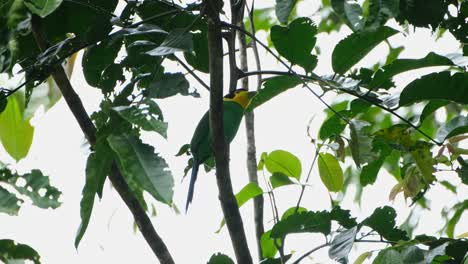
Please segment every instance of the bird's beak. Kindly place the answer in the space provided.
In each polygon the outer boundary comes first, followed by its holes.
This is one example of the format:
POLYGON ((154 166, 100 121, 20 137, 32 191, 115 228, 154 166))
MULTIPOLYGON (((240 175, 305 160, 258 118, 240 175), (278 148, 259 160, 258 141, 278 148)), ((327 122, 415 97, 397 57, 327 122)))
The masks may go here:
POLYGON ((250 99, 254 97, 257 93, 256 91, 251 91, 249 92, 248 93, 248 98, 250 99))

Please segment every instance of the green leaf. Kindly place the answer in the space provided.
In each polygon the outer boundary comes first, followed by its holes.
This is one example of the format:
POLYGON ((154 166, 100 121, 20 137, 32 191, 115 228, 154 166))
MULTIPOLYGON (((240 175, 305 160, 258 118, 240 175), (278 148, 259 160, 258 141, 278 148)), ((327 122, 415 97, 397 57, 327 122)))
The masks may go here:
POLYGON ((362 21, 361 16, 362 18, 363 13, 362 9, 360 5, 346 0, 331 0, 331 5, 336 14, 354 31, 358 31, 362 29, 362 21))
POLYGON ((431 52, 423 58, 419 59, 398 59, 387 65, 383 67, 377 71, 374 77, 369 85, 371 89, 379 87, 386 82, 390 80, 394 76, 407 71, 418 69, 426 67, 441 66, 451 66, 455 64, 449 59, 445 57, 432 52, 431 52))
POLYGON ((372 215, 365 219, 362 224, 371 228, 380 234, 384 238, 392 242, 396 242, 400 240, 408 240, 406 232, 399 229, 395 227, 395 223, 396 213, 393 207, 385 206, 380 208, 375 209, 372 215))
POLYGON ((323 122, 319 130, 319 138, 323 140, 336 136, 340 135, 344 130, 348 124, 341 116, 348 118, 352 116, 353 114, 351 111, 347 110, 344 110, 337 112, 341 115, 334 114, 329 118, 323 122))
POLYGON ((356 226, 349 229, 345 230, 336 235, 331 242, 328 252, 329 257, 334 260, 341 263, 348 263, 348 256, 354 244, 355 239, 358 231, 360 229, 356 226))
POLYGON ((298 213, 304 212, 308 212, 309 210, 303 207, 298 207, 298 208, 295 206, 286 210, 282 215, 280 219, 283 220, 292 215, 298 213))
POLYGON ((154 149, 152 146, 142 143, 141 140, 133 136, 126 134, 117 136, 112 135, 107 138, 108 143, 117 156, 118 163, 121 170, 127 181, 132 181, 148 192, 159 201, 168 204, 172 204, 173 190, 174 183, 173 178, 166 162, 162 157, 154 153, 154 149))
POLYGON ((86 181, 82 191, 82 198, 80 204, 80 211, 81 223, 75 237, 75 248, 78 248, 80 241, 85 233, 90 220, 94 203, 96 193, 102 198, 102 187, 101 183, 103 184, 105 179, 110 171, 112 161, 112 156, 109 155, 107 144, 104 149, 101 145, 106 143, 101 143, 96 145, 96 152, 91 153, 87 159, 86 172, 86 181))
POLYGON ((288 19, 293 9, 297 2, 297 0, 276 0, 275 10, 277 18, 282 24, 286 24, 288 23, 288 19))
POLYGON ((449 121, 443 125, 438 129, 436 138, 439 142, 443 142, 444 141, 448 138, 458 135, 463 134, 468 132, 468 116, 457 116, 449 121))
POLYGON ((171 30, 163 42, 160 46, 145 53, 152 56, 165 56, 173 54, 177 52, 187 52, 193 50, 193 44, 192 35, 184 29, 177 29, 171 30))
POLYGON ((385 249, 379 252, 379 253, 373 262, 373 264, 406 264, 403 261, 401 254, 397 251, 391 248, 389 249, 385 249))
POLYGON ((275 172, 270 178, 270 182, 272 186, 273 189, 287 185, 289 185, 294 184, 288 176, 282 173, 275 172))
POLYGON ((416 246, 411 246, 406 248, 401 252, 401 257, 403 261, 403 263, 430 263, 433 261, 425 262, 425 256, 426 252, 416 246))
POLYGON ((446 233, 449 238, 453 238, 454 234, 455 228, 461 218, 461 217, 465 211, 466 210, 468 210, 468 200, 465 200, 465 201, 455 204, 453 207, 454 212, 447 223, 446 233))
POLYGON ((165 98, 173 96, 179 93, 183 95, 190 95, 189 91, 190 84, 182 73, 164 73, 161 77, 154 81, 150 83, 149 88, 144 92, 151 98, 165 98))
POLYGON ((281 258, 277 258, 273 259, 271 258, 265 259, 260 262, 260 264, 280 264, 284 263, 284 262, 289 260, 292 256, 292 254, 287 254, 289 255, 285 255, 283 259, 281 258))
POLYGON ((294 64, 300 65, 308 72, 312 71, 315 67, 317 63, 317 58, 311 54, 316 42, 317 27, 313 23, 311 19, 302 17, 295 20, 285 27, 276 25, 271 28, 271 39, 279 54, 294 64))
POLYGON ((357 226, 356 218, 352 217, 349 210, 345 210, 338 206, 335 206, 330 213, 331 217, 332 220, 336 221, 342 226, 345 228, 350 229, 355 226, 357 226))
POLYGON ((372 255, 372 252, 366 252, 362 253, 355 261, 354 264, 361 264, 372 255))
POLYGON ((436 179, 433 175, 433 160, 431 150, 431 145, 425 141, 416 141, 410 151, 411 155, 415 161, 417 166, 423 177, 426 184, 432 183, 436 179))
POLYGON ((399 6, 400 0, 369 0, 369 15, 366 20, 365 27, 368 30, 374 30, 381 26, 385 24, 389 19, 397 16, 399 12, 399 6))
POLYGON ((294 76, 277 76, 267 80, 263 83, 264 88, 259 90, 258 92, 252 99, 246 110, 247 112, 252 110, 262 104, 268 101, 274 97, 302 83, 301 78, 294 76))
POLYGON ((329 234, 331 230, 331 220, 330 215, 327 211, 315 212, 310 211, 308 212, 299 212, 291 215, 286 218, 281 220, 273 226, 272 231, 270 236, 273 238, 283 238, 287 235, 293 233, 302 233, 306 232, 315 233, 321 233, 325 235, 329 234))
POLYGON ((20 208, 20 204, 22 201, 18 199, 16 195, 11 193, 7 190, 0 186, 0 212, 5 213, 11 215, 17 215, 20 208))
POLYGON ((1 87, 0 88, 0 114, 4 111, 7 105, 8 101, 7 97, 8 93, 3 91, 1 87))
POLYGON ((158 133, 165 138, 167 138, 167 133, 168 123, 160 120, 159 116, 155 115, 149 111, 151 109, 145 105, 140 105, 138 106, 120 106, 112 108, 116 112, 126 120, 131 123, 138 126, 142 129, 148 131, 153 131, 158 133))
MULTIPOLYGON (((460 157, 456 158, 459 162, 461 167, 460 167, 456 170, 461 180, 464 184, 468 185, 468 162, 464 160, 460 157)), ((443 184, 445 186, 443 181, 439 183, 443 184)), ((456 193, 456 189, 452 192, 456 193)), ((454 187, 456 188, 455 185, 454 187)))
POLYGON ((335 47, 332 54, 332 65, 333 69, 336 73, 343 74, 348 71, 351 67, 357 63, 363 58, 374 48, 380 43, 389 37, 399 32, 394 29, 385 26, 381 28, 374 32, 355 32, 339 42, 335 47))
POLYGON ((375 153, 372 152, 372 138, 370 134, 371 124, 367 122, 359 120, 351 120, 349 124, 350 132, 350 137, 349 146, 351 151, 352 157, 357 167, 360 168, 360 165, 365 163, 370 162, 375 159, 375 153))
POLYGON ((328 153, 319 153, 318 165, 320 177, 322 181, 329 191, 334 192, 339 192, 343 188, 344 178, 343 172, 338 161, 332 154, 328 153))
POLYGON ((234 261, 226 255, 225 255, 221 253, 219 253, 212 255, 212 256, 208 262, 207 264, 234 264, 234 261))
POLYGON ((34 205, 44 209, 51 208, 55 209, 55 208, 59 207, 61 203, 58 201, 61 193, 58 189, 50 185, 49 178, 48 176, 44 176, 41 171, 37 170, 32 170, 31 172, 23 175, 15 175, 9 179, 9 183, 20 193, 29 197, 32 201, 34 205), (20 187, 18 183, 18 179, 23 179, 25 182, 24 186, 20 187), (44 191, 43 195, 40 191, 44 191))
POLYGON ((21 244, 9 239, 2 239, 0 242, 0 261, 5 262, 3 263, 10 264, 17 263, 16 261, 20 261, 29 260, 36 264, 40 264, 40 257, 37 251, 25 244, 21 244))
POLYGON ((432 73, 413 81, 404 88, 400 96, 399 106, 405 106, 425 100, 438 99, 443 99, 452 101, 463 104, 468 104, 468 73, 464 72, 464 73, 459 72, 452 75, 447 71, 444 72, 432 73))
POLYGON ((438 109, 445 106, 449 104, 449 101, 445 100, 432 100, 428 102, 421 113, 419 120, 420 124, 428 117, 438 109))
POLYGON ((205 31, 197 33, 193 33, 193 51, 184 52, 184 56, 188 64, 189 64, 197 70, 205 73, 209 73, 209 59, 208 44, 207 35, 205 31))
POLYGON ((21 94, 16 93, 8 97, 8 103, 4 111, 0 115, 0 139, 3 146, 10 156, 14 158, 17 162, 27 156, 33 139, 34 129, 30 124, 29 120, 24 120, 24 101, 21 94))
POLYGON ((62 0, 24 0, 24 3, 27 8, 33 13, 43 18, 47 16, 57 9, 59 7, 62 2, 62 0))
POLYGON ((248 184, 243 188, 235 195, 237 203, 239 208, 244 204, 251 199, 255 198, 256 196, 261 195, 263 194, 263 190, 259 187, 257 183, 252 182, 248 184))
POLYGON ((271 234, 271 230, 268 231, 262 234, 260 241, 261 246, 262 250, 262 254, 263 258, 274 258, 278 250, 276 246, 275 247, 274 238, 273 240, 270 236, 271 234))
POLYGON ((299 180, 301 175, 302 170, 302 166, 300 160, 296 156, 289 152, 282 150, 275 150, 268 154, 264 161, 267 169, 270 173, 281 173, 289 177, 295 178, 295 179, 299 180))

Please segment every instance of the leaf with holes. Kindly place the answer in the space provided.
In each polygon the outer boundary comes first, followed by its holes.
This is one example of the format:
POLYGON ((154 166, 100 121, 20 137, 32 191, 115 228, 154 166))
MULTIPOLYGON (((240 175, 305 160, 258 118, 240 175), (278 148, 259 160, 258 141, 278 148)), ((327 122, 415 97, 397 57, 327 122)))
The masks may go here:
POLYGON ((322 181, 326 187, 330 192, 339 192, 343 188, 344 178, 343 172, 339 163, 337 159, 332 154, 328 153, 320 153, 318 159, 318 165, 320 177, 322 181))
POLYGON ((12 193, 0 186, 0 212, 5 213, 9 215, 17 215, 20 208, 20 204, 22 203, 22 200, 18 199, 16 195, 12 193))

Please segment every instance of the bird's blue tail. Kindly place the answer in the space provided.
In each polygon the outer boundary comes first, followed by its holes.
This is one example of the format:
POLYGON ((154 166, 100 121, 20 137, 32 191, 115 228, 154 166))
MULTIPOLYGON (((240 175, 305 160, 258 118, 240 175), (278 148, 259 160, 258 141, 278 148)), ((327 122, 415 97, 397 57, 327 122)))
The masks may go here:
POLYGON ((185 210, 188 211, 189 204, 192 202, 194 191, 195 183, 197 178, 199 167, 200 164, 195 160, 193 160, 192 170, 191 175, 190 183, 188 193, 185 210))

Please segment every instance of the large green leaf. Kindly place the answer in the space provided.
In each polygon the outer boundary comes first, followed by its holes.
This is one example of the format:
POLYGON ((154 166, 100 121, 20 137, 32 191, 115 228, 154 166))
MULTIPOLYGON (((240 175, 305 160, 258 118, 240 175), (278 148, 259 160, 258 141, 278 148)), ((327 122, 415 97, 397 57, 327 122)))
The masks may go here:
POLYGON ((323 140, 333 137, 339 136, 344 130, 348 124, 348 122, 342 117, 348 118, 353 116, 353 112, 352 112, 348 110, 337 111, 338 114, 334 114, 322 123, 322 124, 319 130, 319 138, 323 140))
POLYGON ((265 81, 263 85, 263 89, 260 89, 256 95, 252 99, 246 110, 247 111, 252 111, 253 109, 266 102, 278 95, 302 83, 301 79, 299 77, 291 76, 276 76, 265 81))
POLYGON ((24 0, 24 3, 32 13, 36 14, 42 17, 43 18, 47 16, 53 12, 53 11, 59 7, 62 2, 62 0, 24 0))
POLYGON ((464 72, 463 73, 459 72, 452 75, 447 71, 444 72, 432 73, 413 81, 404 88, 400 96, 400 100, 399 102, 400 106, 404 106, 426 100, 439 99, 443 99, 452 101, 463 104, 468 104, 468 73, 464 72))
POLYGON ((419 59, 398 59, 378 70, 369 85, 372 89, 380 86, 387 81, 388 81, 394 76, 403 72, 422 68, 426 67, 441 66, 450 66, 455 64, 451 60, 445 57, 432 52, 431 52, 423 58, 419 59))
POLYGON ((40 264, 40 257, 37 251, 25 244, 17 243, 15 241, 8 239, 2 239, 0 242, 0 261, 1 261, 7 264, 22 263, 26 260, 30 260, 35 264, 40 264))
POLYGON ((15 194, 11 193, 7 190, 0 186, 0 212, 5 213, 11 215, 17 215, 20 208, 20 204, 23 200, 19 200, 15 194))
POLYGON ((390 241, 395 242, 402 240, 408 240, 406 232, 399 229, 395 227, 395 223, 396 213, 393 207, 385 206, 380 208, 375 209, 372 215, 365 219, 362 223, 363 225, 368 226, 380 234, 384 238, 390 241))
POLYGON ((166 162, 162 157, 154 153, 154 149, 152 146, 142 143, 141 140, 133 136, 126 134, 121 135, 112 135, 107 138, 110 146, 117 156, 118 163, 121 170, 126 179, 135 183, 148 192, 159 201, 168 204, 172 204, 173 190, 174 183, 173 178, 166 162))
POLYGON ((318 165, 320 177, 322 181, 329 191, 334 192, 339 192, 343 188, 344 178, 343 172, 339 163, 335 156, 329 153, 320 153, 318 159, 318 165))
POLYGON ((341 263, 348 263, 348 256, 354 244, 355 239, 358 231, 359 230, 357 226, 343 231, 336 235, 331 242, 328 252, 330 258, 337 261, 341 263))
POLYGON ((275 150, 270 153, 264 158, 264 162, 267 169, 272 174, 276 173, 280 173, 285 175, 299 180, 301 175, 302 170, 302 166, 300 160, 296 156, 289 152, 282 150, 275 150))
POLYGON ((332 65, 333 69, 336 73, 343 74, 348 71, 351 67, 357 63, 363 58, 374 48, 380 43, 389 37, 399 32, 398 31, 389 27, 384 26, 380 28, 376 31, 370 32, 355 32, 339 42, 335 47, 332 54, 332 65))
POLYGON ((279 54, 284 57, 292 63, 302 66, 308 73, 313 70, 317 63, 317 58, 313 55, 311 55, 312 49, 314 48, 316 41, 317 28, 309 18, 302 17, 295 20, 285 27, 276 25, 271 28, 271 39, 279 54))
POLYGON ((295 183, 286 175, 282 173, 275 172, 270 178, 270 182, 273 189, 287 185, 290 185, 295 183))
POLYGON ((145 53, 152 56, 165 56, 173 54, 177 52, 187 52, 193 50, 193 44, 192 35, 184 29, 175 29, 172 31, 170 31, 166 38, 160 46, 145 53))
POLYGON ((293 9, 297 2, 297 0, 276 0, 276 5, 275 7, 276 15, 278 19, 282 24, 286 24, 288 23, 288 19, 293 9))
POLYGON ((299 212, 291 215, 281 220, 273 226, 270 238, 283 238, 287 235, 293 233, 302 233, 306 232, 315 233, 321 233, 327 236, 331 231, 331 218, 329 213, 325 211, 315 212, 310 211, 308 212, 299 212))
POLYGON ((335 206, 330 213, 331 217, 331 219, 338 222, 338 224, 345 228, 350 229, 355 226, 357 226, 356 218, 352 217, 349 210, 345 210, 338 206, 335 206))
POLYGON ((149 88, 144 92, 151 98, 166 98, 175 95, 179 93, 183 95, 190 95, 189 90, 190 84, 182 73, 164 73, 161 77, 150 83, 149 88))
POLYGON ((263 258, 274 258, 278 250, 275 244, 275 240, 270 237, 271 233, 271 230, 268 231, 262 234, 260 241, 261 245, 263 258))
POLYGON ((373 264, 405 264, 400 253, 394 249, 390 248, 391 249, 385 249, 379 252, 379 253, 373 262, 373 264))
POLYGON ((0 115, 0 139, 3 146, 10 156, 14 158, 17 162, 22 159, 28 154, 33 139, 34 129, 30 124, 29 120, 24 120, 24 101, 22 96, 20 93, 16 93, 8 97, 8 103, 4 111, 0 115))
POLYGON ((440 127, 437 133, 436 139, 441 142, 445 141, 448 138, 458 135, 466 133, 468 133, 468 116, 457 116, 446 123, 440 127))
POLYGON ((160 119, 160 116, 154 113, 150 112, 151 108, 146 105, 141 105, 137 106, 121 106, 113 108, 117 113, 129 122, 139 127, 144 130, 157 132, 165 138, 167 138, 167 132, 168 124, 160 119))

